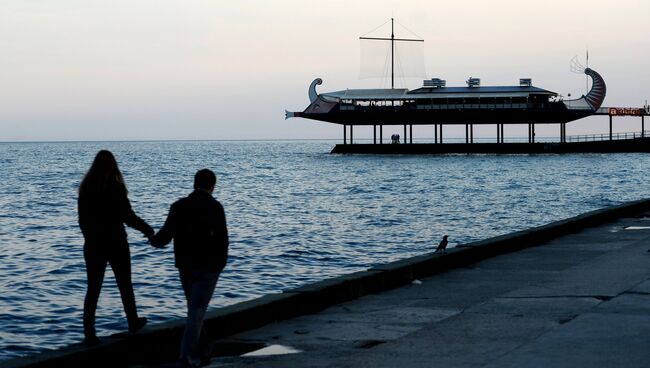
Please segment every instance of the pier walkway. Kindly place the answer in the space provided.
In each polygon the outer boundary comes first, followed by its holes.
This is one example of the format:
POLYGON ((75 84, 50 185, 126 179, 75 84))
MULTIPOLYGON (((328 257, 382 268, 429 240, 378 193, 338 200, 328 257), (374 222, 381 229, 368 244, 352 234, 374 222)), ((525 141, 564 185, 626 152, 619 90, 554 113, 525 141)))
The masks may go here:
POLYGON ((246 344, 262 343, 290 347, 302 352, 275 356, 216 358, 211 367, 576 367, 650 367, 650 212, 641 217, 629 217, 558 238, 542 245, 484 260, 474 264, 420 280, 395 290, 368 296, 329 308, 318 313, 281 322, 233 336, 229 341, 246 344))
MULTIPOLYGON (((215 353, 210 367, 516 367, 650 367, 650 198, 603 209, 545 225, 449 249, 445 254, 433 253, 374 267, 368 270, 311 284, 208 312, 206 324, 214 342, 215 353)), ((103 337, 100 345, 88 347, 79 344, 34 356, 2 362, 4 368, 85 367, 167 367, 174 362, 184 321, 178 320, 144 328, 135 335, 103 337)))

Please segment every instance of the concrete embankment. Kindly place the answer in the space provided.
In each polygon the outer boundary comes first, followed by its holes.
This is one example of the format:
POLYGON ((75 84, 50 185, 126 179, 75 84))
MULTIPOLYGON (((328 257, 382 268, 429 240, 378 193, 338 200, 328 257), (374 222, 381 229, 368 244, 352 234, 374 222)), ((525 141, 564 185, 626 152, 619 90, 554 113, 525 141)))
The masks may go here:
MULTIPOLYGON (((442 254, 428 254, 379 266, 363 271, 307 285, 278 294, 269 295, 250 301, 218 309, 209 313, 206 323, 212 339, 216 340, 254 329, 271 323, 317 312, 329 307, 367 295, 397 288, 409 284, 416 279, 423 279, 442 272, 465 267, 495 256, 545 244, 553 239, 616 220, 623 217, 635 216, 650 209, 650 200, 641 200, 591 212, 579 216, 530 229, 481 241, 461 245, 442 254)), ((150 365, 174 360, 184 321, 179 320, 150 327, 133 336, 107 338, 102 345, 91 347, 77 345, 40 355, 3 362, 2 367, 57 367, 61 366, 114 367, 142 364, 150 365)))

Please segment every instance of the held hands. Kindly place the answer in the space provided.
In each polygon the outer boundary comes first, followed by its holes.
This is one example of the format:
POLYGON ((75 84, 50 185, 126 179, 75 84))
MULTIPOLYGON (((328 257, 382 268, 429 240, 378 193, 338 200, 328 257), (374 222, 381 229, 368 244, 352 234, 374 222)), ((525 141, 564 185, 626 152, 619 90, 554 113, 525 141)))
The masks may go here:
POLYGON ((156 239, 155 234, 152 234, 148 236, 147 235, 148 241, 150 244, 152 246, 156 248, 160 248, 160 249, 165 247, 165 245, 160 243, 156 242, 156 239))

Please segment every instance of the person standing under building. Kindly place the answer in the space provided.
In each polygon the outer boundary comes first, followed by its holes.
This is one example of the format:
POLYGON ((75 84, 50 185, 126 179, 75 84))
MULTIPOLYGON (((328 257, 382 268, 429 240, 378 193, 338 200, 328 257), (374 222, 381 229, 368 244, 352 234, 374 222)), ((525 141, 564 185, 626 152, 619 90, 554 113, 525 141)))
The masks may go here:
POLYGON ((180 347, 180 364, 184 367, 191 367, 194 360, 200 359, 202 365, 208 364, 210 359, 209 342, 203 327, 203 323, 207 308, 215 289, 218 278, 227 263, 229 242, 224 210, 221 204, 212 196, 216 183, 216 175, 210 170, 204 169, 197 172, 194 179, 194 191, 188 196, 173 203, 165 223, 158 233, 149 238, 151 245, 155 247, 165 247, 173 238, 174 244, 175 266, 179 269, 180 279, 187 303, 187 320, 180 347))

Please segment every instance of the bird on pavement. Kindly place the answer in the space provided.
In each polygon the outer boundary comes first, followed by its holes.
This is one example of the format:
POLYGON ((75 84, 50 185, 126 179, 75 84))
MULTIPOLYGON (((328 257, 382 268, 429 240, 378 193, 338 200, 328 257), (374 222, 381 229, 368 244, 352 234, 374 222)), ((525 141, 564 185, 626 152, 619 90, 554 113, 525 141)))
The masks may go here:
POLYGON ((444 235, 442 240, 440 242, 435 251, 436 252, 442 252, 444 253, 448 244, 448 235, 444 235))

